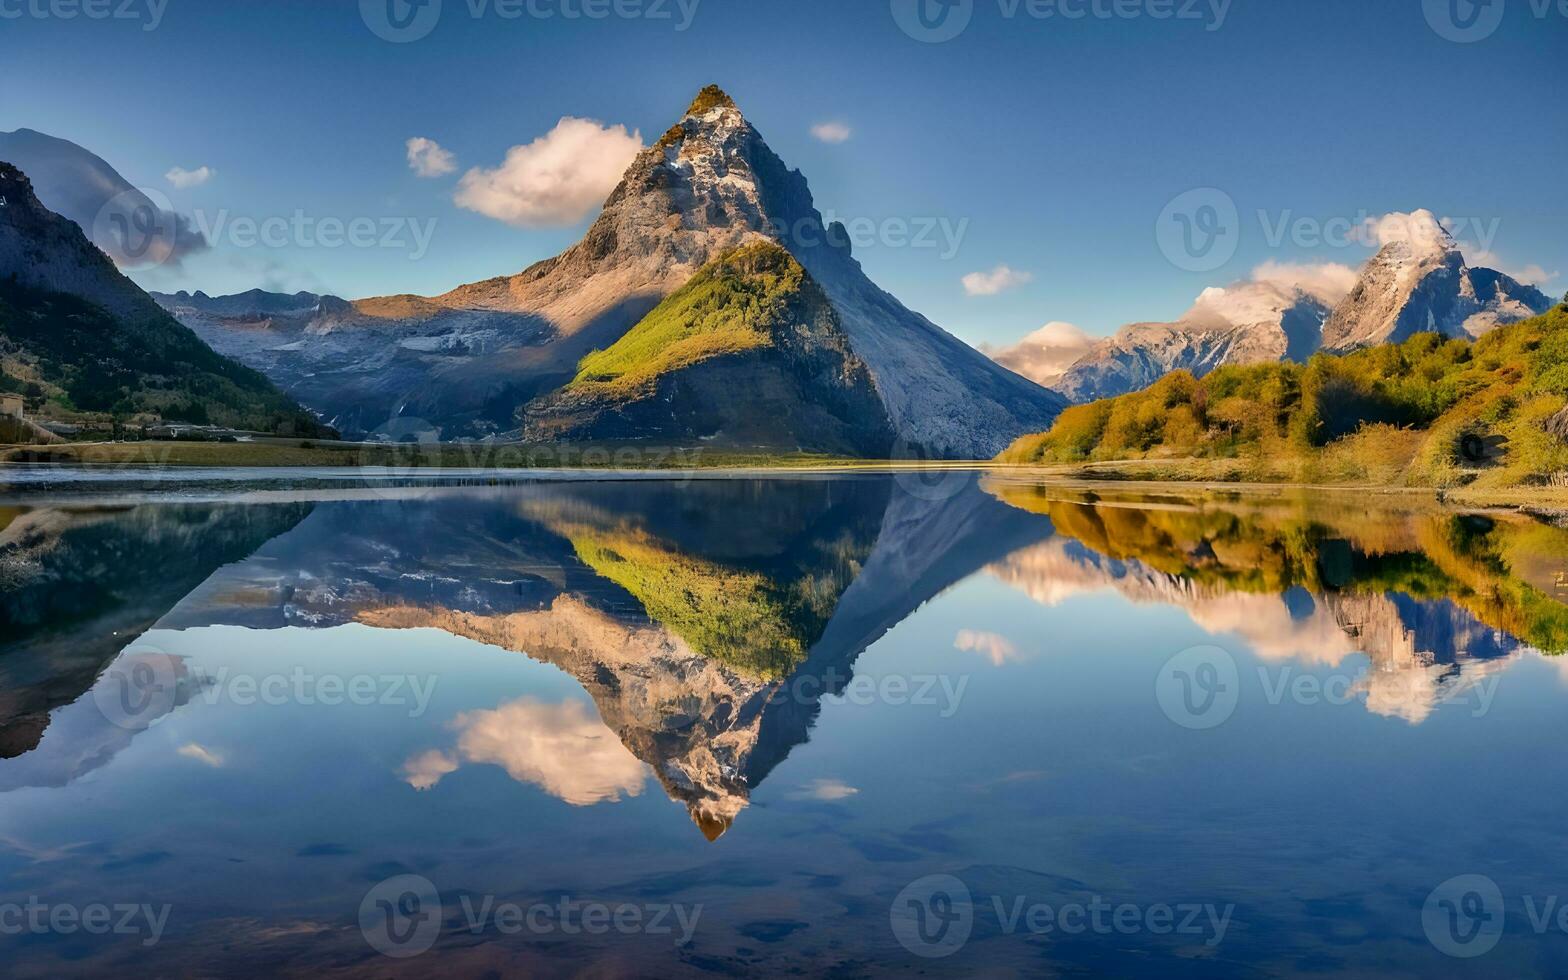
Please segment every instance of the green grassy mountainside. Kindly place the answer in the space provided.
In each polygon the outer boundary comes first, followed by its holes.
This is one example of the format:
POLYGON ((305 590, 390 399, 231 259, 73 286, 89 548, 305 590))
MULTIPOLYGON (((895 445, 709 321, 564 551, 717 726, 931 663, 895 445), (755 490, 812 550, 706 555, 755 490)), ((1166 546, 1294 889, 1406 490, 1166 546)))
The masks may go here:
POLYGON ((1474 341, 1447 340, 1433 333, 1341 356, 1318 355, 1305 365, 1277 364, 1222 368, 1199 381, 1186 371, 1174 372, 1144 391, 1068 409, 1048 432, 1021 438, 997 458, 1003 462, 1026 464, 1145 460, 1236 460, 1247 478, 1282 480, 1348 480, 1415 486, 1496 488, 1545 484, 1568 472, 1568 306, 1564 304, 1539 317, 1501 328, 1474 341))
POLYGON ((290 435, 315 435, 330 432, 262 375, 214 352, 187 328, 178 323, 117 269, 75 224, 40 204, 27 177, 12 165, 0 162, 0 390, 23 394, 32 412, 67 420, 85 413, 102 413, 125 419, 140 414, 155 414, 167 420, 216 424, 290 435))
POLYGON ((570 384, 524 409, 525 433, 530 440, 651 438, 676 442, 713 441, 728 445, 872 456, 886 455, 892 430, 864 363, 855 356, 826 295, 785 248, 764 240, 732 249, 704 267, 609 348, 587 354, 570 384))
POLYGON ((168 420, 221 425, 286 434, 319 435, 325 428, 261 375, 213 352, 187 329, 166 317, 139 321, 114 317, 102 308, 74 296, 28 289, 6 280, 0 283, 0 390, 20 392, 49 415, 68 418, 77 413, 107 413, 124 418, 148 412, 168 420))

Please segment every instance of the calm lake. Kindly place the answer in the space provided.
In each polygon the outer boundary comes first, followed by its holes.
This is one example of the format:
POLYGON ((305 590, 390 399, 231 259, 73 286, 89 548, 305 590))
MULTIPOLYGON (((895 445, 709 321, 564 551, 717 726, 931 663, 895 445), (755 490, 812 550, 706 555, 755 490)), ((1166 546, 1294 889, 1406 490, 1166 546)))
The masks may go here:
POLYGON ((1568 972, 1568 530, 1540 518, 1363 494, 1204 496, 1063 487, 977 473, 715 479, 561 480, 450 487, 327 473, 76 480, 42 469, 0 479, 0 951, 7 975, 415 975, 640 976, 1041 974, 1495 976, 1568 972))

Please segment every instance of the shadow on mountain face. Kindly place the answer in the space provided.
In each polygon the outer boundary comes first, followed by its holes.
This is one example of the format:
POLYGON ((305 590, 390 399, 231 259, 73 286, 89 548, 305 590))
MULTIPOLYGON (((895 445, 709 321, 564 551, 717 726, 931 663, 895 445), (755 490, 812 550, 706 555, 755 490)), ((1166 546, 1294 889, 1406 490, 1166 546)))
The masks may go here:
POLYGON ((0 662, 0 759, 14 758, 37 747, 55 709, 80 699, 112 660, 193 589, 223 565, 242 560, 268 540, 297 525, 310 511, 309 505, 292 504, 280 506, 146 505, 121 509, 11 509, 0 538, 0 662))
MULTIPOLYGON (((584 483, 477 491, 426 499, 327 502, 244 560, 224 567, 198 585, 179 584, 183 597, 155 622, 166 630, 231 624, 253 629, 326 628, 352 623, 385 629, 432 628, 526 655, 571 674, 594 700, 602 720, 635 757, 648 765, 710 839, 726 831, 756 785, 810 733, 822 698, 845 688, 861 652, 939 591, 1049 534, 1049 523, 1000 503, 967 480, 952 493, 926 500, 887 478, 584 483)), ((172 588, 146 607, 164 608, 172 588)))

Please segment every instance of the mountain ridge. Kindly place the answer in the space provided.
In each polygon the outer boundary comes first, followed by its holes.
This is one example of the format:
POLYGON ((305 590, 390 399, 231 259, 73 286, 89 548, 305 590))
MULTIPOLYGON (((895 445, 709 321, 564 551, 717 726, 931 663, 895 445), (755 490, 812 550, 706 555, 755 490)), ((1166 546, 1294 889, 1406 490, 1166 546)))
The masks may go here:
POLYGON ((62 412, 99 412, 125 416, 154 412, 163 418, 305 435, 319 434, 323 428, 260 373, 216 354, 123 275, 76 223, 44 207, 26 174, 10 163, 0 162, 0 353, 8 370, 0 376, 11 391, 21 385, 62 412))
POLYGON ((895 453, 963 458, 989 457, 1017 435, 1046 424, 1066 405, 1064 399, 990 361, 871 283, 847 248, 834 247, 803 175, 785 166, 722 89, 705 88, 679 122, 635 159, 582 239, 559 255, 535 263, 516 274, 464 285, 434 297, 380 297, 358 300, 327 328, 310 318, 273 326, 269 337, 185 306, 180 318, 216 347, 258 367, 353 431, 370 431, 393 415, 423 415, 457 434, 494 434, 516 425, 515 411, 571 382, 583 357, 609 347, 719 254, 752 241, 770 240, 788 250, 825 292, 857 357, 864 362, 895 434, 895 453), (366 325, 388 335, 403 353, 353 333, 366 325), (806 227, 822 230, 821 238, 788 233, 806 227))

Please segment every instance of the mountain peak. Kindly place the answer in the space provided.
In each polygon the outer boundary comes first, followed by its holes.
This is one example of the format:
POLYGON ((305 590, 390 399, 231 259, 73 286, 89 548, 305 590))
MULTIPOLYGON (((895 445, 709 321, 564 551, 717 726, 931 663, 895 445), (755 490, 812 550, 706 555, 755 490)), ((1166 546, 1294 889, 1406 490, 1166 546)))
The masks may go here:
POLYGON ((686 116, 699 116, 705 114, 715 108, 724 108, 739 109, 733 99, 721 88, 715 84, 710 84, 701 89, 686 112, 686 116))

